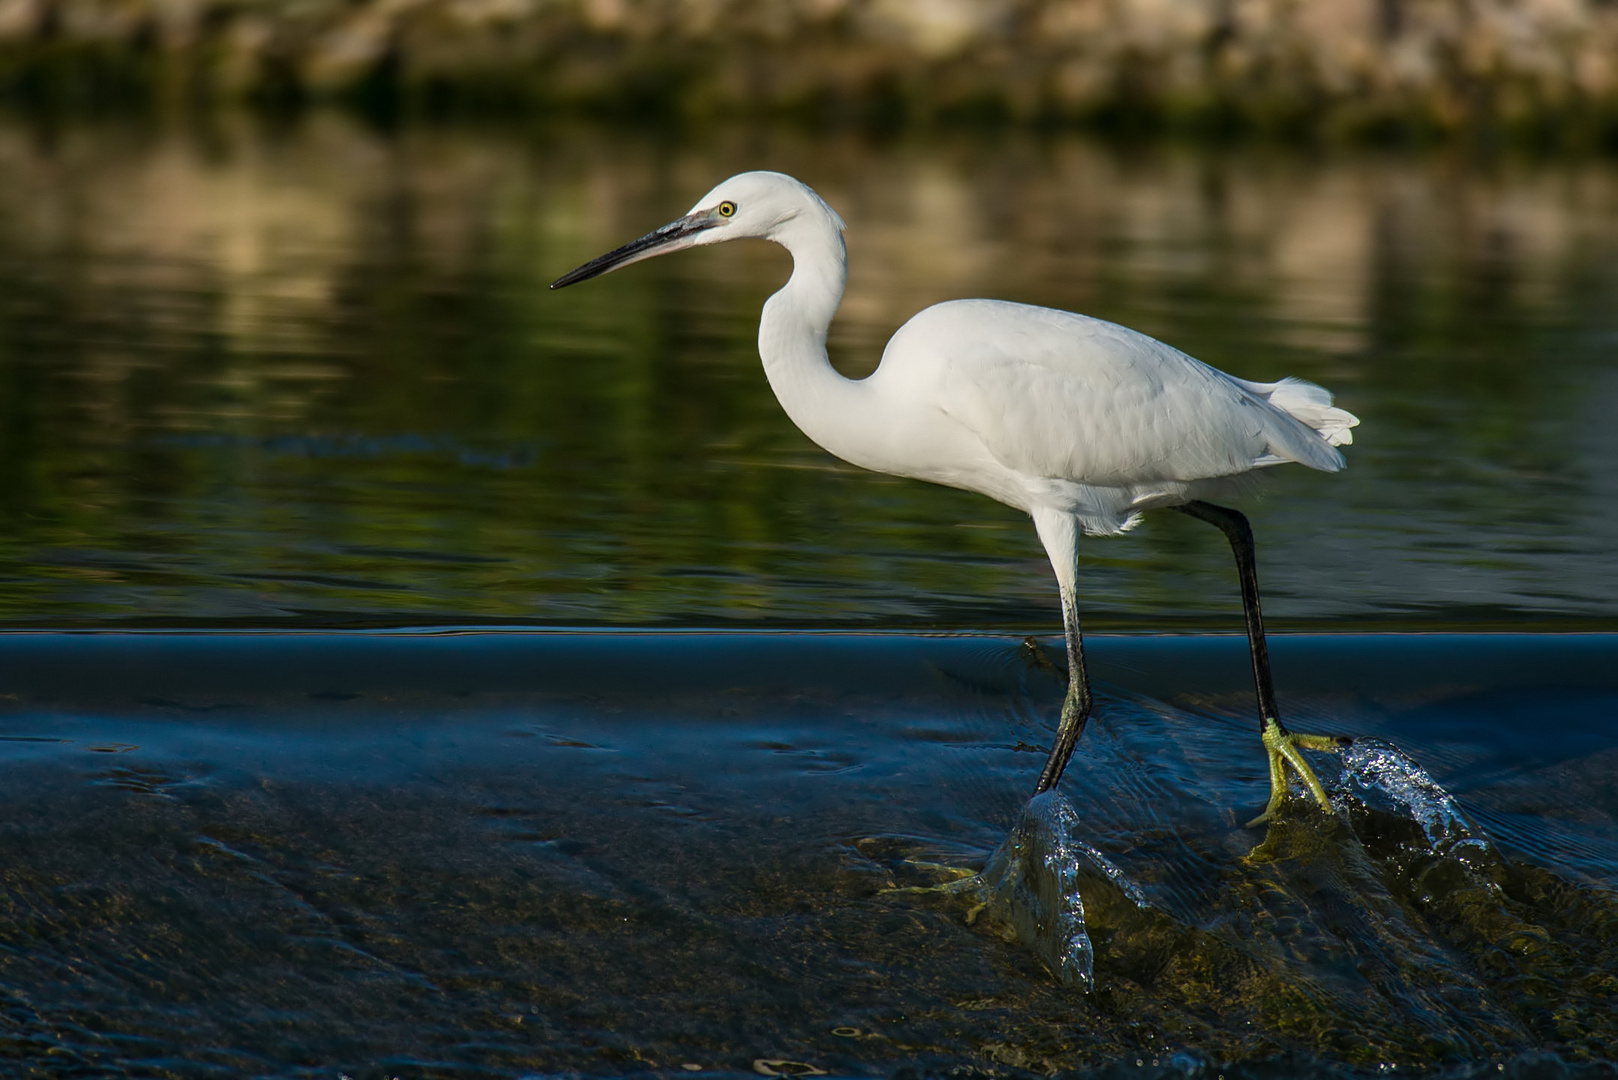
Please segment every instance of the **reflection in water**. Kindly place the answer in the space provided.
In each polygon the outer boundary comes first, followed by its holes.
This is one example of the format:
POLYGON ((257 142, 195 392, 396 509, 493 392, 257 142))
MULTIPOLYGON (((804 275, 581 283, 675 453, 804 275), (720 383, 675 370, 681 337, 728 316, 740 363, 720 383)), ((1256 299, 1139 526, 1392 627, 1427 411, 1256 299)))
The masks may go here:
MULTIPOLYGON (((978 498, 849 471, 802 440, 769 396, 753 348, 759 306, 787 269, 772 245, 736 245, 616 273, 588 293, 545 294, 554 275, 664 220, 725 174, 766 165, 804 176, 848 218, 852 275, 831 352, 848 373, 869 371, 889 333, 924 304, 985 294, 1076 309, 1136 326, 1244 378, 1297 375, 1330 386, 1366 422, 1342 477, 1276 476, 1282 496, 1256 508, 1267 599, 1280 624, 1598 619, 1618 615, 1613 435, 1618 171, 1605 161, 1527 162, 1141 149, 1022 137, 881 145, 740 131, 669 145, 597 130, 491 131, 419 128, 382 136, 328 115, 276 131, 228 121, 198 129, 0 127, 0 441, 0 617, 7 619, 507 619, 594 623, 1054 625, 1047 570, 1027 522, 978 498), (320 454, 311 446, 368 445, 367 454, 320 454)), ((1235 623, 1236 590, 1215 540, 1160 514, 1134 543, 1091 545, 1084 612, 1098 624, 1235 623)))

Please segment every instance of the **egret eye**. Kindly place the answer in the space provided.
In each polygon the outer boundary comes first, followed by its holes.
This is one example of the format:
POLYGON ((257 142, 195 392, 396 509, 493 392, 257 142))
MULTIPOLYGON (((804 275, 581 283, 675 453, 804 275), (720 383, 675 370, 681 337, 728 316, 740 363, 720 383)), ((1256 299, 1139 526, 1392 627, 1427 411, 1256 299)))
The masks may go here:
POLYGON ((720 216, 726 218, 733 216, 736 211, 736 203, 727 200, 718 205, 717 211, 720 216))

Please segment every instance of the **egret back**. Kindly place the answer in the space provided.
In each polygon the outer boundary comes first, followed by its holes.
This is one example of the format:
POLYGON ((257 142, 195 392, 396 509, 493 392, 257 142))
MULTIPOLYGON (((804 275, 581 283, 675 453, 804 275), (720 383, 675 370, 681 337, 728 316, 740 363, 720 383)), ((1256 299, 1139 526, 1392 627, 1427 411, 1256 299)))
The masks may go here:
POLYGON ((962 300, 929 307, 905 324, 889 342, 882 364, 885 376, 927 394, 938 409, 973 434, 997 461, 1018 473, 1092 486, 1122 488, 1232 476, 1262 466, 1292 460, 1327 472, 1342 468, 1342 457, 1312 419, 1341 437, 1355 421, 1351 414, 1331 408, 1328 392, 1299 380, 1260 385, 1231 377, 1151 337, 1113 323, 1065 311, 992 300, 962 300))

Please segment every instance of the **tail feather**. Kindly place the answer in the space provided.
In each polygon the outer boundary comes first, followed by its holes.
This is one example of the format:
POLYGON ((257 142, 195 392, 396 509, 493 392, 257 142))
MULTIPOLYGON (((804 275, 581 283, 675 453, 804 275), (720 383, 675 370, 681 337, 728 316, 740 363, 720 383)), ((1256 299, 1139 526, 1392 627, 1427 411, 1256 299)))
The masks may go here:
POLYGON ((1324 388, 1304 380, 1289 377, 1276 383, 1266 384, 1241 381, 1245 389, 1273 406, 1287 418, 1276 417, 1275 426, 1267 431, 1272 444, 1270 453, 1254 463, 1264 465, 1295 461, 1323 471, 1335 472, 1344 466, 1343 456, 1334 448, 1352 443, 1352 429, 1360 420, 1347 411, 1332 406, 1332 395, 1324 388), (1296 427, 1286 421, 1296 421, 1296 427))
POLYGON ((1332 446, 1350 445, 1353 441, 1352 428, 1360 423, 1359 418, 1347 411, 1332 406, 1333 395, 1322 387, 1304 380, 1288 377, 1275 384, 1254 384, 1254 390, 1266 391, 1269 402, 1314 429, 1332 446))

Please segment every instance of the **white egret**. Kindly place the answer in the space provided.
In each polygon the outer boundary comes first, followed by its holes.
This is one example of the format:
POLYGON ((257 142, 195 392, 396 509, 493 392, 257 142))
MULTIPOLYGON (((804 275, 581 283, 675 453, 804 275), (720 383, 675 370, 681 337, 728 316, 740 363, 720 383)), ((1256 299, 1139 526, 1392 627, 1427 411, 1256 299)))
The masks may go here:
POLYGON ((941 303, 914 315, 889 341, 877 370, 863 380, 846 379, 831 366, 826 349, 827 330, 844 294, 847 273, 842 219, 812 189, 783 173, 749 171, 719 183, 684 216, 561 277, 550 288, 562 288, 653 256, 733 239, 763 238, 785 246, 795 263, 789 281, 763 305, 758 346, 768 382, 791 420, 820 447, 858 467, 975 491, 1029 513, 1051 561, 1059 586, 1070 675, 1057 732, 1035 794, 1057 785, 1092 708, 1077 606, 1078 538, 1126 532, 1149 510, 1172 507, 1221 528, 1236 555, 1258 698, 1260 733, 1270 764, 1271 796, 1257 824, 1273 816, 1288 790, 1287 766, 1297 772, 1323 809, 1330 803, 1299 749, 1335 749, 1349 740, 1288 732, 1281 722, 1273 691, 1261 617, 1251 528, 1242 513, 1210 502, 1238 492, 1251 471, 1290 461, 1331 473, 1345 464, 1337 446, 1349 443, 1356 416, 1332 406, 1328 391, 1298 379, 1261 384, 1232 377, 1146 335, 1106 321, 1058 310, 982 298, 941 303))

